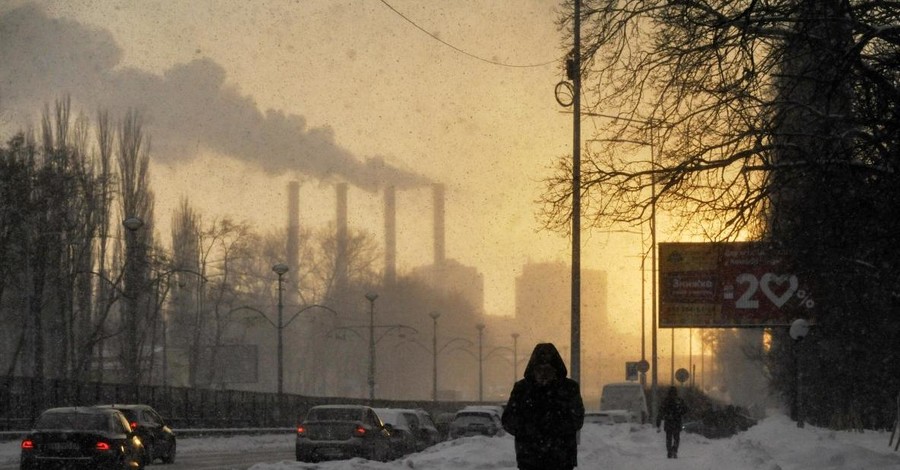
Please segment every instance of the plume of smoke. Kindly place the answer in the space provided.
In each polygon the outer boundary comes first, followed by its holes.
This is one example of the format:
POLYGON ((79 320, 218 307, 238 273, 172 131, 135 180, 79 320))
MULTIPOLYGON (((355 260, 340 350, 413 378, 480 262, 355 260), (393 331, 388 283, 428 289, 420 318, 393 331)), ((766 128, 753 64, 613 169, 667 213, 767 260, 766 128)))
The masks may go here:
POLYGON ((261 112, 253 99, 226 85, 226 70, 210 59, 200 59, 173 67, 160 75, 119 67, 122 51, 108 31, 90 28, 74 21, 51 19, 33 4, 0 13, 0 93, 4 98, 4 105, 22 118, 59 96, 70 95, 75 102, 90 109, 105 109, 121 116, 128 108, 139 109, 146 119, 146 126, 153 139, 153 157, 170 161, 193 158, 199 150, 211 150, 244 161, 269 173, 295 172, 322 180, 335 179, 371 191, 386 186, 409 188, 431 184, 425 176, 391 166, 379 155, 361 159, 336 143, 333 130, 328 127, 310 128, 303 116, 272 110, 261 112))

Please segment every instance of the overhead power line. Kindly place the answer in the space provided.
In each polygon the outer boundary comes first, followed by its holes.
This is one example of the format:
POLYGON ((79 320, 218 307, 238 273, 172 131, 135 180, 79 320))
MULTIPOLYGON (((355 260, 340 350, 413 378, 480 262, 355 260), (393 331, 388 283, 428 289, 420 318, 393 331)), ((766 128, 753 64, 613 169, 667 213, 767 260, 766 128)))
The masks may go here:
POLYGON ((480 61, 494 65, 515 68, 528 68, 541 67, 556 63, 556 59, 542 63, 530 64, 512 64, 504 63, 484 58, 466 51, 447 42, 441 39, 434 34, 423 28, 392 6, 385 0, 380 0, 385 6, 419 30, 433 39, 457 52, 480 61))

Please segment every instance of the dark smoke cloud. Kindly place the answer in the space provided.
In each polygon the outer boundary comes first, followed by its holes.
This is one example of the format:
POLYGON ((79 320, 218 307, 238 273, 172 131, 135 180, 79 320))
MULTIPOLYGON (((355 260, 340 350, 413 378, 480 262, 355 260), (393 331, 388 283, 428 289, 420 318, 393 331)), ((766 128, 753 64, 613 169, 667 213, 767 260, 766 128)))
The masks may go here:
POLYGON ((226 73, 222 66, 209 59, 200 59, 173 67, 160 76, 133 69, 118 67, 123 53, 108 31, 90 28, 74 21, 51 19, 36 6, 28 5, 0 14, 0 105, 3 111, 37 110, 44 104, 66 95, 87 109, 104 109, 119 115, 128 108, 139 109, 144 117, 147 131, 152 137, 153 157, 171 160, 192 158, 199 149, 211 149, 255 165, 269 173, 296 172, 322 179, 341 180, 368 190, 390 185, 406 188, 430 184, 428 178, 390 166, 380 156, 361 160, 336 143, 332 128, 309 128, 304 117, 272 110, 262 114, 252 98, 226 86, 226 73))

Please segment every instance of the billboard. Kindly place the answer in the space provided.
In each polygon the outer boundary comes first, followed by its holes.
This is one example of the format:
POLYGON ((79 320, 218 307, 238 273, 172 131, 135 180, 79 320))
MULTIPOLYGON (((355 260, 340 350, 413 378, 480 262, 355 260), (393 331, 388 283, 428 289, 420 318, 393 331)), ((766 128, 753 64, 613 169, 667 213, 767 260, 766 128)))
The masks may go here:
POLYGON ((815 302, 802 275, 793 268, 788 258, 761 242, 725 242, 721 243, 659 243, 658 285, 659 289, 659 326, 663 328, 694 327, 749 327, 788 326, 795 318, 809 318, 813 316, 815 302))

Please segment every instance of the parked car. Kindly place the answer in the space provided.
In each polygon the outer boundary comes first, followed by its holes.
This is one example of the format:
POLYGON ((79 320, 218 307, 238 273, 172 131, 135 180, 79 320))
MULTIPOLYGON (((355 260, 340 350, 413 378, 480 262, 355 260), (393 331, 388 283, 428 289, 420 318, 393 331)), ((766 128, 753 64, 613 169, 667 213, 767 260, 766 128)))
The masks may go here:
POLYGON ((418 451, 418 437, 420 429, 418 416, 412 410, 384 408, 376 408, 375 411, 385 424, 391 426, 392 458, 393 460, 418 451))
POLYGON ((145 460, 143 464, 148 465, 157 459, 167 464, 174 463, 176 454, 177 444, 176 435, 163 418, 150 406, 142 404, 110 404, 108 405, 97 405, 98 408, 108 408, 118 410, 124 415, 133 431, 140 437, 145 449, 145 460))
POLYGON ((419 451, 436 444, 444 440, 442 435, 429 413, 423 409, 419 408, 413 410, 419 418, 420 432, 419 446, 419 451))
POLYGON ((388 461, 391 456, 391 426, 385 424, 372 407, 360 405, 319 405, 311 408, 297 428, 295 451, 297 460, 304 462, 316 462, 324 460, 338 460, 359 457, 375 461, 388 461))
POLYGON ((102 409, 91 407, 66 407, 48 409, 42 413, 34 423, 34 427, 24 438, 21 443, 20 470, 35 470, 43 468, 73 468, 71 467, 110 470, 139 469, 144 467, 143 460, 144 449, 141 440, 130 427, 123 413, 113 409, 102 409))
POLYGON ((647 423, 649 418, 648 410, 645 393, 642 385, 637 382, 622 382, 618 383, 610 383, 603 386, 599 408, 601 411, 616 410, 626 410, 632 413, 636 416, 639 423, 647 423))
POLYGON ((494 410, 482 409, 464 409, 457 412, 453 421, 450 426, 450 438, 455 439, 455 438, 478 435, 491 436, 501 436, 505 434, 501 423, 500 416, 494 410))
POLYGON ((450 427, 456 416, 456 412, 441 412, 436 415, 434 421, 436 427, 440 435, 441 440, 445 440, 450 439, 450 427))

